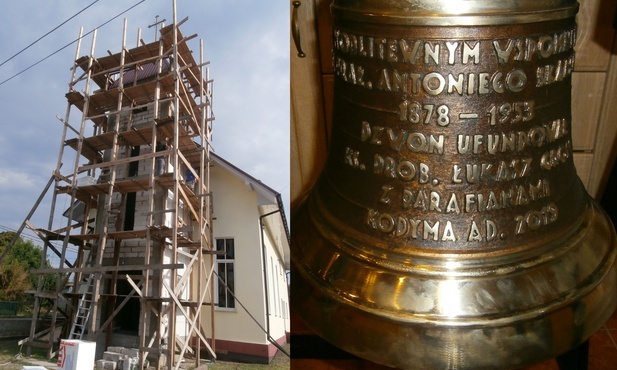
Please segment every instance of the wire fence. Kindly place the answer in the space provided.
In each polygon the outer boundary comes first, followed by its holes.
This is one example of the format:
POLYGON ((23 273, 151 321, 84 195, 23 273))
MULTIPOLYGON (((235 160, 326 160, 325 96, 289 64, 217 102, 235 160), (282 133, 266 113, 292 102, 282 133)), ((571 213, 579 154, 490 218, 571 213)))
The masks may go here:
POLYGON ((17 314, 19 307, 19 302, 11 301, 0 301, 0 317, 13 317, 17 316, 17 314))

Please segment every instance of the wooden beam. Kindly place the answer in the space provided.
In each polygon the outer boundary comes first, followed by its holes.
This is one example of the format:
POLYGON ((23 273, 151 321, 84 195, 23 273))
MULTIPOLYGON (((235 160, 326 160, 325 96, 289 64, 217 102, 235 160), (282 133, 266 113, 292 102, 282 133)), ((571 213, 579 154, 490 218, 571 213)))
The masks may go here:
POLYGON ((49 180, 44 189, 37 200, 34 205, 17 231, 13 239, 8 245, 0 257, 0 264, 11 250, 13 245, 17 240, 21 234, 27 223, 34 213, 43 199, 49 189, 55 178, 53 174, 49 180))
MULTIPOLYGON (((56 247, 50 243, 46 237, 27 220, 25 222, 30 230, 34 232, 47 246, 49 248, 59 257, 63 256, 62 255, 60 251, 58 251, 56 247)), ((64 263, 71 268, 75 266, 67 260, 65 258, 64 263)))
POLYGON ((118 306, 112 313, 106 321, 100 326, 98 331, 95 333, 93 333, 91 340, 96 340, 98 337, 103 331, 107 325, 109 325, 115 317, 126 304, 136 293, 135 291, 131 291, 118 306))
MULTIPOLYGON (((185 317, 187 321, 191 322, 191 320, 190 316, 186 311, 183 306, 178 299, 176 293, 164 282, 166 281, 162 281, 162 283, 163 287, 167 290, 171 297, 174 301, 176 305, 179 309, 184 317, 185 317)), ((205 343, 207 343, 206 337, 202 335, 201 332, 197 331, 196 333, 201 340, 205 343)), ((212 356, 216 357, 216 354, 209 347, 210 353, 212 356)))
POLYGON ((113 161, 91 164, 83 166, 78 169, 79 172, 83 172, 89 170, 104 167, 111 167, 112 165, 116 165, 123 164, 150 158, 163 156, 167 155, 171 155, 173 149, 168 149, 168 150, 150 153, 134 157, 129 157, 121 159, 117 159, 113 161))
POLYGON ((32 273, 85 273, 98 273, 118 271, 145 270, 179 269, 184 268, 184 264, 152 264, 147 266, 141 265, 133 265, 111 266, 98 266, 75 268, 55 268, 33 269, 29 271, 32 273))

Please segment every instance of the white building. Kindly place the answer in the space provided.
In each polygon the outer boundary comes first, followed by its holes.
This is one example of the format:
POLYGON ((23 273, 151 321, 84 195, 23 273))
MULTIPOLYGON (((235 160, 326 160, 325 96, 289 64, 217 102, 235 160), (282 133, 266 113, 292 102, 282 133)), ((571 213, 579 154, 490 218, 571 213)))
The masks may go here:
MULTIPOLYGON (((210 184, 213 195, 214 238, 217 250, 222 251, 227 246, 226 254, 217 254, 217 271, 220 277, 225 280, 230 290, 226 289, 218 280, 215 284, 215 295, 217 299, 214 318, 215 322, 215 349, 219 359, 231 359, 255 362, 269 362, 278 349, 269 339, 285 344, 289 333, 289 298, 286 273, 290 265, 289 234, 280 194, 220 157, 211 154, 210 184)), ((209 321, 209 315, 204 311, 201 316, 209 321)), ((209 322, 202 325, 208 328, 209 322)))

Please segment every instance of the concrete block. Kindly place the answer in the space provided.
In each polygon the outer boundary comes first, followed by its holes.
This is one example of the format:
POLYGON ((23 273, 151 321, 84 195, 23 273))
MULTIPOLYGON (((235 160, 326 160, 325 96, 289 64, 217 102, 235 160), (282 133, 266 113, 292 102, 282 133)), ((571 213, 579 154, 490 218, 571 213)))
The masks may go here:
POLYGON ((122 353, 123 354, 132 358, 136 358, 139 356, 139 352, 138 349, 130 348, 123 348, 122 353))
POLYGON ((118 353, 122 353, 122 351, 123 347, 117 346, 109 346, 108 348, 107 346, 107 351, 112 352, 118 353))
POLYGON ((121 353, 105 351, 103 354, 103 359, 109 361, 117 362, 124 357, 123 356, 121 353))
POLYGON ((112 370, 116 370, 117 366, 117 363, 112 361, 109 361, 101 359, 96 361, 96 367, 97 369, 112 370))

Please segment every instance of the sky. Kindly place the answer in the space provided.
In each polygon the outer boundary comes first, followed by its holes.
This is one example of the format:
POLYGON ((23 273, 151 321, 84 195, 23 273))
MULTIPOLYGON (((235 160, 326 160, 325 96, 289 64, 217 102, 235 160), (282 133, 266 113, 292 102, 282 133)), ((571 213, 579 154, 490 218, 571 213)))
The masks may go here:
MULTIPOLYGON (((213 145, 217 154, 281 194, 284 200, 288 221, 289 212, 289 2, 281 0, 177 0, 177 21, 188 17, 188 21, 180 26, 183 35, 199 34, 188 42, 198 62, 199 58, 199 39, 203 39, 205 60, 210 62, 210 76, 213 81, 213 108, 214 114, 213 145)), ((74 43, 0 86, 0 231, 19 227, 38 198, 56 166, 62 133, 62 124, 55 116, 65 117, 67 104, 66 99, 77 42, 74 43)), ((94 56, 105 56, 109 50, 115 53, 121 50, 123 22, 127 19, 127 48, 136 47, 138 27, 142 29, 141 37, 147 43, 154 41, 155 28, 148 28, 158 16, 168 25, 173 21, 173 0, 100 0, 50 34, 10 60, 6 60, 89 5, 95 0, 19 0, 5 3, 0 14, 0 65, 0 83, 77 39, 81 26, 86 34, 136 4, 140 4, 97 30, 94 56)), ((31 220, 35 226, 47 228, 51 190, 31 220)), ((83 39, 80 55, 88 54, 93 39, 91 34, 83 39)), ((66 175, 73 164, 64 163, 66 175)), ((66 209, 69 205, 59 204, 58 208, 66 209)))

